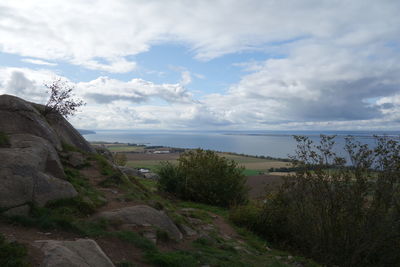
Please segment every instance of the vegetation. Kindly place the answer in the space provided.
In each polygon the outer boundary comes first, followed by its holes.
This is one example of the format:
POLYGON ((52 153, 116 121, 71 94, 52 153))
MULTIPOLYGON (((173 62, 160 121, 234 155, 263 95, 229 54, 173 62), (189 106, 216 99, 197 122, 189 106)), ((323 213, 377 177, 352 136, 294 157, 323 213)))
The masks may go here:
POLYGON ((116 164, 120 166, 125 166, 127 162, 127 157, 125 153, 116 153, 114 156, 114 160, 115 164, 116 164))
POLYGON ((8 147, 10 145, 9 140, 9 139, 8 135, 3 132, 0 131, 0 148, 3 147, 8 147))
POLYGON ((26 260, 27 252, 26 248, 22 245, 15 242, 7 242, 4 237, 0 234, 0 265, 6 267, 20 267, 29 266, 28 262, 26 260))
POLYGON ((214 152, 199 149, 195 151, 189 151, 183 154, 179 157, 177 166, 170 163, 166 163, 159 169, 158 174, 160 175, 159 188, 164 191, 171 193, 183 199, 195 201, 214 205, 227 207, 233 204, 240 204, 247 201, 247 189, 245 186, 245 177, 243 174, 243 168, 239 168, 235 162, 219 156, 214 152))
POLYGON ((57 113, 66 118, 66 117, 74 115, 78 108, 86 104, 80 99, 74 99, 72 93, 74 87, 68 84, 67 81, 64 81, 59 78, 47 84, 43 85, 48 89, 50 96, 46 104, 45 103, 44 115, 52 113, 57 113))
POLYGON ((263 206, 239 207, 232 211, 231 219, 240 225, 246 226, 271 241, 285 248, 293 249, 329 265, 350 266, 400 266, 400 244, 398 240, 400 233, 400 145, 399 141, 383 137, 376 137, 377 145, 374 149, 347 137, 345 148, 348 154, 347 160, 334 153, 334 136, 321 136, 320 144, 315 145, 306 137, 295 137, 298 143, 297 154, 293 158, 298 169, 296 175, 290 176, 278 191, 269 194, 263 206))

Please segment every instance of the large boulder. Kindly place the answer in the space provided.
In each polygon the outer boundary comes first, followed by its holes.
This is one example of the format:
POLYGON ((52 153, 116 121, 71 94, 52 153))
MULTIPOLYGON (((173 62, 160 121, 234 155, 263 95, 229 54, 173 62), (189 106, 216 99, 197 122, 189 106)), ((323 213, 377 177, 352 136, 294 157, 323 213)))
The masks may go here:
POLYGON ((55 131, 50 126, 44 117, 28 102, 15 96, 7 95, 0 95, 0 131, 10 135, 15 134, 29 134, 41 137, 49 141, 57 150, 61 150, 61 143, 55 131))
POLYGON ((177 227, 173 222, 167 215, 162 212, 150 207, 146 205, 138 205, 136 206, 128 207, 112 211, 101 212, 98 216, 99 218, 103 218, 109 221, 114 225, 119 224, 121 227, 126 228, 130 226, 145 226, 149 225, 158 228, 167 232, 172 239, 178 240, 182 239, 182 234, 177 227))
POLYGON ((78 239, 74 241, 66 241, 50 240, 36 241, 36 246, 40 248, 44 253, 45 257, 41 266, 46 267, 113 267, 114 265, 111 261, 94 240, 88 239, 78 239))
POLYGON ((25 205, 27 203, 34 202, 41 206, 45 205, 48 201, 63 198, 67 198, 76 196, 77 192, 71 184, 64 180, 65 176, 64 172, 56 151, 50 142, 40 137, 27 134, 15 134, 10 136, 10 147, 0 149, 0 209, 7 209, 25 205))
POLYGON ((77 130, 64 118, 58 114, 47 114, 46 118, 52 128, 56 133, 61 142, 71 145, 85 152, 96 153, 95 149, 91 146, 77 130))

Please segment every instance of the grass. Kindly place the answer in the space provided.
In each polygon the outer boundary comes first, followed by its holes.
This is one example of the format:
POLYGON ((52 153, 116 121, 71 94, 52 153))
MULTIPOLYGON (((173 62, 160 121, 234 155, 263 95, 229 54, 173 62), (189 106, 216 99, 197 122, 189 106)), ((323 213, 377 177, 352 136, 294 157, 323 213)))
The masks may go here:
POLYGON ((70 182, 78 192, 81 197, 86 199, 90 201, 94 208, 100 207, 100 206, 104 205, 106 201, 102 193, 89 184, 89 182, 86 177, 83 176, 79 171, 79 170, 71 168, 65 168, 64 171, 67 177, 67 179, 66 180, 70 182))
POLYGON ((27 258, 27 249, 22 245, 15 242, 10 242, 6 241, 4 237, 0 233, 0 265, 4 267, 21 267, 30 266, 27 261, 26 256, 27 258))
POLYGON ((8 147, 10 145, 9 140, 9 139, 8 135, 3 132, 0 132, 0 148, 3 147, 8 147))

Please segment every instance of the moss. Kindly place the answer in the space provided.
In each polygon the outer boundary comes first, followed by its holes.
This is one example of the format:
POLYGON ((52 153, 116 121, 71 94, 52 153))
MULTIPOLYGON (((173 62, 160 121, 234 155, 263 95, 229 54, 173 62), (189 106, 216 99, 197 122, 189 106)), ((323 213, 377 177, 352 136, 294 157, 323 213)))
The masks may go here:
POLYGON ((10 145, 9 139, 8 135, 3 132, 0 132, 0 148, 9 147, 10 145))

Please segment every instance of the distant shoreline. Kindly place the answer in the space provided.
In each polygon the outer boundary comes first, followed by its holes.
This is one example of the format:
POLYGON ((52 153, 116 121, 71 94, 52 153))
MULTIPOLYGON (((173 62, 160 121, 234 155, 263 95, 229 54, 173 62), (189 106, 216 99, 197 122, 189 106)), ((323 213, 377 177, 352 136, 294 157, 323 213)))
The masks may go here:
POLYGON ((283 134, 285 133, 280 134, 272 133, 270 134, 266 133, 262 134, 254 133, 225 133, 222 135, 237 136, 258 136, 279 137, 287 137, 300 136, 315 137, 319 137, 322 135, 334 136, 347 137, 352 137, 361 138, 372 139, 376 137, 400 137, 399 135, 380 134, 368 135, 364 135, 344 134, 307 134, 301 133, 303 134, 283 134))

